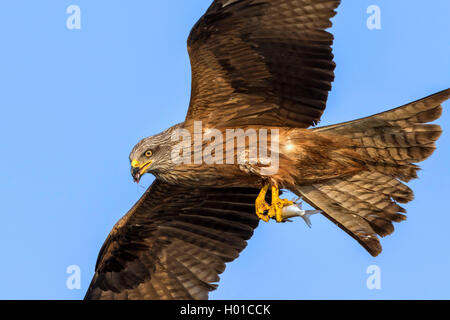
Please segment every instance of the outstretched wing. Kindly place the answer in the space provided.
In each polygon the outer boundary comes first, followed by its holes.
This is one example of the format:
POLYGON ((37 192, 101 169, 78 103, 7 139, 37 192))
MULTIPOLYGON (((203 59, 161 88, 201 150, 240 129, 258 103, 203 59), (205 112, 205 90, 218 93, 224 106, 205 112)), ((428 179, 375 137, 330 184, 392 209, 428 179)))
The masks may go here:
POLYGON ((186 121, 187 127, 194 120, 202 120, 205 125, 215 125, 219 120, 221 125, 247 125, 252 124, 274 126, 301 127, 305 128, 318 123, 323 113, 334 76, 335 66, 332 53, 333 36, 324 30, 332 25, 330 20, 336 13, 340 0, 216 0, 193 28, 188 39, 188 50, 190 55, 192 71, 192 87, 191 100, 186 121))
POLYGON ((216 289, 219 276, 225 269, 225 263, 234 260, 245 247, 259 221, 254 213, 254 201, 258 194, 258 190, 246 188, 186 188, 167 184, 156 180, 134 207, 116 224, 103 245, 99 254, 95 274, 86 295, 85 299, 207 299, 210 291, 216 289))

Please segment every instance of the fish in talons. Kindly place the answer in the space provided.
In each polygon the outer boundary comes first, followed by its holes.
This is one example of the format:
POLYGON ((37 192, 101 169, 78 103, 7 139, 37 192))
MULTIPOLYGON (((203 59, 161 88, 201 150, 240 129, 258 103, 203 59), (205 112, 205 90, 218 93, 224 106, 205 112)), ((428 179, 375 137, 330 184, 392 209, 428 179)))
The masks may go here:
POLYGON ((291 218, 299 217, 303 218, 308 227, 311 228, 312 224, 310 218, 313 215, 320 213, 322 213, 322 211, 318 210, 303 210, 302 207, 302 202, 299 202, 299 199, 295 199, 291 201, 295 203, 294 204, 290 206, 286 207, 282 209, 282 216, 285 222, 286 221, 291 222, 291 218))

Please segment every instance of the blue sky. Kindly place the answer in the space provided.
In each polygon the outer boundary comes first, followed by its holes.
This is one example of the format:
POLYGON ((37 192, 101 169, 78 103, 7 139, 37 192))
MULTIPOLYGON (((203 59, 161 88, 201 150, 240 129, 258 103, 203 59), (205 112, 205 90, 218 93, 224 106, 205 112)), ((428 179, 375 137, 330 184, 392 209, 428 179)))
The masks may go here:
MULTIPOLYGON (((189 100, 190 88, 190 69, 186 47, 186 39, 190 29, 210 4, 210 0, 132 1, 43 0, 39 1, 10 0, 0 3, 0 137, 2 149, 0 160, 0 206, 2 214, 0 281, 0 299, 82 299, 93 274, 95 261, 100 247, 113 225, 145 191, 133 183, 129 171, 128 153, 138 140, 183 121, 189 100), (66 9, 71 3, 81 7, 81 30, 66 29, 66 9), (79 265, 82 278, 81 290, 66 289, 66 268, 70 265, 79 265)), ((312 230, 301 221, 289 224, 262 224, 239 259, 228 266, 217 291, 210 295, 214 299, 450 299, 450 243, 448 197, 450 189, 450 164, 449 103, 445 103, 444 114, 438 122, 445 129, 432 158, 423 163, 420 179, 411 183, 417 199, 408 205, 408 222, 397 225, 395 234, 381 241, 385 250, 377 259, 373 258, 349 236, 323 217, 314 215, 312 230), (368 290, 366 269, 372 265, 380 266, 382 290, 368 290)), ((332 31, 335 35, 336 79, 322 124, 331 124, 377 113, 423 97, 450 86, 450 49, 448 39, 450 2, 446 0, 421 1, 417 0, 343 0, 332 31), (381 8, 382 30, 368 30, 366 8, 373 3, 381 8)), ((149 186, 153 178, 145 177, 141 185, 149 186)))

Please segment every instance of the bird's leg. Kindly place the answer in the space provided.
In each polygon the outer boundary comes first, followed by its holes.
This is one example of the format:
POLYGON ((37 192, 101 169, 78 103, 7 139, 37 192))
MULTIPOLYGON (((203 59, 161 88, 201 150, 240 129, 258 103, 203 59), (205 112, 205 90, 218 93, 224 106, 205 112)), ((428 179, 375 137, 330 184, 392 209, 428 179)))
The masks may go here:
POLYGON ((261 190, 255 202, 256 214, 260 219, 266 222, 270 220, 269 212, 271 207, 270 206, 265 200, 266 195, 269 188, 269 184, 266 184, 261 190))
POLYGON ((279 194, 279 188, 276 184, 275 186, 272 186, 272 201, 269 213, 270 218, 274 218, 277 222, 284 222, 283 213, 282 215, 283 208, 288 207, 295 204, 293 202, 286 199, 280 199, 279 194))
POLYGON ((256 214, 262 221, 268 222, 272 218, 279 222, 283 222, 284 220, 282 213, 283 208, 290 206, 294 204, 294 202, 284 199, 279 199, 279 189, 277 185, 271 187, 272 193, 272 201, 270 206, 265 200, 266 195, 270 185, 268 184, 261 189, 260 193, 257 198, 255 204, 256 210, 256 214))

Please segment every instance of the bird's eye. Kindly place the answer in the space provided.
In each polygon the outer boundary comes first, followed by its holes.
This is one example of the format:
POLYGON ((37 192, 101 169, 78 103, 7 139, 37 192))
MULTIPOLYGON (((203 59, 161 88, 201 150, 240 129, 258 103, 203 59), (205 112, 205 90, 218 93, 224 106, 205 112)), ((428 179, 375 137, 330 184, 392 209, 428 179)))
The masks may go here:
POLYGON ((150 158, 153 154, 154 153, 150 150, 149 150, 145 152, 145 156, 148 158, 150 158))

